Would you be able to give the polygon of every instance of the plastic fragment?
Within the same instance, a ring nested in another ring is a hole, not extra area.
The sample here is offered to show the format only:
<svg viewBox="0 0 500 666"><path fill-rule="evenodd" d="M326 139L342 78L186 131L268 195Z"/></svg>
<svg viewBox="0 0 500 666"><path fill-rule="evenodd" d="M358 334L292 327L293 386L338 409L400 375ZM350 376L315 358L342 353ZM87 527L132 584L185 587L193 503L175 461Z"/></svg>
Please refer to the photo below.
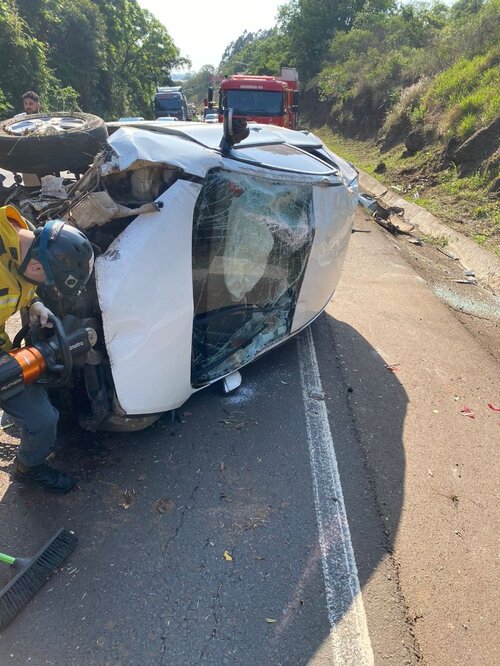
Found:
<svg viewBox="0 0 500 666"><path fill-rule="evenodd" d="M272 624L277 623L277 620L273 618L266 618L266 623Z"/></svg>
<svg viewBox="0 0 500 666"><path fill-rule="evenodd" d="M460 410L460 413L468 418L475 419L475 411L470 408L466 406Z"/></svg>
<svg viewBox="0 0 500 666"><path fill-rule="evenodd" d="M224 559L227 561L233 561L233 558L230 553L226 550L225 550L223 554Z"/></svg>
<svg viewBox="0 0 500 666"><path fill-rule="evenodd" d="M492 404L493 403L488 403L488 408L496 412L500 412L500 407L498 407Z"/></svg>

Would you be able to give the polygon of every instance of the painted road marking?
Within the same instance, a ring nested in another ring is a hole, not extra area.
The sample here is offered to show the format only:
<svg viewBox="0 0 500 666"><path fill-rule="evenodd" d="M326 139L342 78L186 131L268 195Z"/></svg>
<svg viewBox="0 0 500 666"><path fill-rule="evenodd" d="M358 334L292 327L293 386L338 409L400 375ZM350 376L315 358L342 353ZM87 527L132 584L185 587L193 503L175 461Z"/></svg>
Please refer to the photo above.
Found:
<svg viewBox="0 0 500 666"><path fill-rule="evenodd" d="M315 507L318 527L328 615L331 628L330 635L334 666L373 666L374 660L347 518L338 468L319 371L311 326L298 337L298 354L313 484Z"/></svg>

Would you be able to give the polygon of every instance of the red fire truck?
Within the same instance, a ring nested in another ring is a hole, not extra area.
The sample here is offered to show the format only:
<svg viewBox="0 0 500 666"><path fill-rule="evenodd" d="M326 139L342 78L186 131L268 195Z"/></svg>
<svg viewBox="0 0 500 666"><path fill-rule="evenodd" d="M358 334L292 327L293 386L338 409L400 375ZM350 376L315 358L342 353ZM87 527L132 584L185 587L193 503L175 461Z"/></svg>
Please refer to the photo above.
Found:
<svg viewBox="0 0 500 666"><path fill-rule="evenodd" d="M265 124L272 124L293 129L297 129L299 96L298 87L298 74L296 68L282 67L281 77L267 76L256 76L244 74L235 74L223 80L220 85L218 110L220 123L222 122L224 109L233 108L233 118L243 117L248 120ZM208 102L208 108L213 108L213 89L209 89Z"/></svg>

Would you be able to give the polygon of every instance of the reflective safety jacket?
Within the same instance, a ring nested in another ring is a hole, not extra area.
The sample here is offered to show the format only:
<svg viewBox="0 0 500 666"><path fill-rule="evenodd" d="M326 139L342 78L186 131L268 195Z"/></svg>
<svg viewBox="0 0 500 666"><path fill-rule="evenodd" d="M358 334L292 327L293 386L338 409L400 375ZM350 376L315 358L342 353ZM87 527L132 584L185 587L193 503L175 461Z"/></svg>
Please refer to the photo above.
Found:
<svg viewBox="0 0 500 666"><path fill-rule="evenodd" d="M0 207L0 353L7 351L11 348L11 343L5 331L5 324L9 317L24 307L28 307L35 299L36 285L29 282L17 272L21 263L19 238L15 226L17 225L23 229L29 229L27 224L17 209L12 206Z"/></svg>

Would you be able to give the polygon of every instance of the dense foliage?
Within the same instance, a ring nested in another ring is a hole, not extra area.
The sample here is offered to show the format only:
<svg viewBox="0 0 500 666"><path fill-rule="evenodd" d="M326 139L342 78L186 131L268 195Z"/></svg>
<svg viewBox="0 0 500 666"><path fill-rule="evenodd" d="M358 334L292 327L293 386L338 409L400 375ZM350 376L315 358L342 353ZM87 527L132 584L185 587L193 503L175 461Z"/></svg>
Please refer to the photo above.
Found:
<svg viewBox="0 0 500 666"><path fill-rule="evenodd" d="M244 71L256 74L279 74L282 65L297 67L300 76L304 115L313 124L328 124L350 136L366 137L381 134L396 136L416 125L430 127L436 136L466 138L499 115L499 68L500 0L458 0L451 6L440 1L398 3L394 0L291 0L281 5L273 29L244 33L227 46L217 70L209 65L189 74L183 83L189 99L200 109L210 84L216 87L222 76ZM20 96L27 88L40 92L46 109L80 108L110 119L124 114L151 117L151 99L157 85L169 85L171 70L185 64L165 27L133 0L11 0L0 0L0 117L20 109Z"/></svg>
<svg viewBox="0 0 500 666"><path fill-rule="evenodd" d="M165 27L147 11L140 8L136 0L6 0L0 1L0 116L4 117L21 110L20 100L23 93L30 88L41 95L44 110L66 110L78 108L110 119L129 114L151 117L152 99L156 86L170 83L170 72L173 67L185 64Z"/></svg>
<svg viewBox="0 0 500 666"><path fill-rule="evenodd" d="M498 36L500 32L500 0L459 0L451 6L440 1L395 3L391 0L292 0L280 7L275 28L258 33L245 33L227 48L219 68L221 74L244 70L256 74L279 74L281 64L298 67L304 97L302 107L309 121L316 125L326 123L351 136L367 137L390 132L393 127L400 130L392 133L396 138L416 125L424 125L443 138L454 136L463 140L500 114Z"/></svg>

